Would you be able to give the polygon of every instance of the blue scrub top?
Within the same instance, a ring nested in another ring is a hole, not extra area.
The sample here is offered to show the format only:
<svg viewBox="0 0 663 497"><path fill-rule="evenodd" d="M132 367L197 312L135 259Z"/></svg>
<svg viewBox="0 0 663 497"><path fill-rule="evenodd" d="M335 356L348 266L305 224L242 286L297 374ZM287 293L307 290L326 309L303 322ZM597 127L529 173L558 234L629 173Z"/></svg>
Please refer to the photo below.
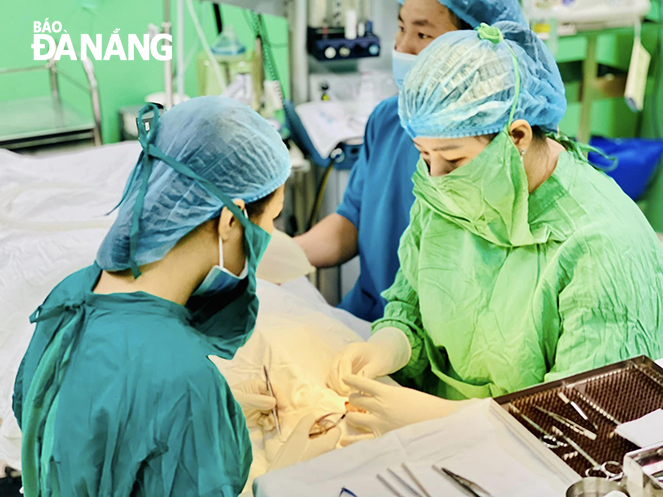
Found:
<svg viewBox="0 0 663 497"><path fill-rule="evenodd" d="M399 267L398 250L400 238L409 223L410 210L414 202L412 177L419 159L419 153L409 136L401 126L398 114L398 96L383 101L373 112L367 123L364 142L360 155L351 172L348 185L337 213L352 222L358 230L358 246L360 261L360 275L354 287L343 299L339 306L360 318L373 322L382 317L386 301L380 294L392 285Z"/></svg>

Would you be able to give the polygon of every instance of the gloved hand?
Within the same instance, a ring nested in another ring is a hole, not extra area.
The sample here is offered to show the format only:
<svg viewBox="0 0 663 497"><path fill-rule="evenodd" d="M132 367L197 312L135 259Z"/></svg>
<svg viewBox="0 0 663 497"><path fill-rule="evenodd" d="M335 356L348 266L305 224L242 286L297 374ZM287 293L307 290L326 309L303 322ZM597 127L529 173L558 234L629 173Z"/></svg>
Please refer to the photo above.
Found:
<svg viewBox="0 0 663 497"><path fill-rule="evenodd" d="M407 335L397 328L385 328L378 331L365 343L353 343L344 348L335 358L328 376L327 385L341 395L346 396L352 391L343 381L344 377L351 375L358 375L369 378L375 378L393 373L403 368L409 362L411 355L411 347Z"/></svg>
<svg viewBox="0 0 663 497"><path fill-rule="evenodd" d="M366 412L348 412L345 419L351 425L362 431L368 432L364 435L344 438L340 444L345 446L361 440L370 439L381 436L390 431L404 426L438 418L446 416L467 405L476 402L476 398L464 401L451 401L408 388L386 385L377 381L358 376L345 377L345 382L359 393L350 394L349 401L351 405Z"/></svg>
<svg viewBox="0 0 663 497"><path fill-rule="evenodd" d="M320 416L315 414L309 414L302 419L297 425L290 436L281 449L270 466L270 471L280 469L301 462L308 460L328 452L334 449L338 443L341 435L341 430L337 427L330 430L326 433L313 438L309 438L309 433Z"/></svg>
<svg viewBox="0 0 663 497"><path fill-rule="evenodd" d="M240 405L244 414L248 428L260 427L265 431L270 431L275 429L275 422L273 417L272 410L277 404L275 397L271 396L269 393L264 380L252 379L231 387L235 399Z"/></svg>

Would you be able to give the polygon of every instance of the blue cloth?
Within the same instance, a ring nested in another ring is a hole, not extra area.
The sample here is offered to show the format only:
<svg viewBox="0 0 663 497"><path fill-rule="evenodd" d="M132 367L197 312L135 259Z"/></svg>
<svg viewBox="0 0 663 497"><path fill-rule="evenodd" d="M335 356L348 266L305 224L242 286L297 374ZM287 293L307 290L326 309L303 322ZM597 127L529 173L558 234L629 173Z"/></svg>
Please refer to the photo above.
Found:
<svg viewBox="0 0 663 497"><path fill-rule="evenodd" d="M617 159L617 167L612 169L613 164L610 159L595 153L589 153L589 160L594 165L606 169L606 174L613 178L628 196L637 201L644 193L655 173L663 154L663 140L632 138L613 139L601 137L593 137L589 144L610 157Z"/></svg>
<svg viewBox="0 0 663 497"><path fill-rule="evenodd" d="M37 313L38 324L16 378L13 408L23 432L23 462L26 497L39 495L84 496L195 496L235 497L241 492L247 480L252 458L250 439L243 414L224 378L207 356L216 352L207 338L191 325L192 315L184 306L141 292L104 295L91 293L102 270L95 264L69 276L53 290Z"/></svg>
<svg viewBox="0 0 663 497"><path fill-rule="evenodd" d="M420 155L411 140L399 123L398 112L398 97L393 97L381 103L372 113L368 121L363 145L359 159L353 166L343 200L336 212L351 221L359 231L358 245L361 272L355 286L342 300L340 307L365 320L373 321L382 317L386 301L380 294L392 285L399 266L397 251L400 238L409 223L409 213L414 200L412 178Z"/></svg>
<svg viewBox="0 0 663 497"><path fill-rule="evenodd" d="M276 130L264 119L249 107L232 99L218 96L196 97L175 106L161 117L154 144L157 149L211 183L232 199L241 199L249 203L265 197L284 184L290 174L291 164L289 153ZM224 205L219 196L214 194L200 182L182 174L168 164L143 152L127 184L117 218L98 251L97 262L106 271L119 271L130 267L130 239L133 212L142 182L142 175L149 170L146 166L148 160L154 160L139 220L139 234L135 258L138 266L161 260L181 238L203 223L219 215Z"/></svg>
<svg viewBox="0 0 663 497"><path fill-rule="evenodd" d="M441 4L446 7L459 18L474 28L478 26L482 23L492 24L499 21L513 21L526 26L528 25L523 13L519 0L439 0ZM405 0L398 0L402 6Z"/></svg>
<svg viewBox="0 0 663 497"><path fill-rule="evenodd" d="M399 111L402 125L412 137L449 138L485 135L498 133L510 122L512 107L520 86L519 96L513 120L524 119L532 126L538 126L555 132L566 110L565 90L555 59L537 35L527 28L513 22L503 21L492 26L482 25L474 31L453 31L440 36L418 55L417 62L406 78L403 90L400 94Z"/></svg>

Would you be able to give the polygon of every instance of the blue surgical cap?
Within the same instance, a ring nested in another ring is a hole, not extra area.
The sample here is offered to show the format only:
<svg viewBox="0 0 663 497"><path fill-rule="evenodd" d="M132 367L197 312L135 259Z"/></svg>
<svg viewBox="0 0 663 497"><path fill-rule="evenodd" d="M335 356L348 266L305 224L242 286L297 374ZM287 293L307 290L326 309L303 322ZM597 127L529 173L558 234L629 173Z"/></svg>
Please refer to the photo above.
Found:
<svg viewBox="0 0 663 497"><path fill-rule="evenodd" d="M555 60L543 42L529 29L512 22L502 22L490 27L484 25L476 31L454 31L441 36L421 52L416 63L407 76L399 98L399 114L402 125L412 138L419 137L449 138L485 135L499 132L507 126L516 94L516 70L513 52L517 61L520 78L520 90L513 120L524 119L532 126L538 126L551 131L556 131L566 109L565 89ZM498 42L479 35L479 31L486 32L483 28L502 39Z"/></svg>
<svg viewBox="0 0 663 497"><path fill-rule="evenodd" d="M470 25L473 29L484 23L491 25L500 21L509 21L516 22L524 26L528 25L519 2L519 0L439 0L440 3L448 9L460 19ZM405 0L398 0L401 6Z"/></svg>
<svg viewBox="0 0 663 497"><path fill-rule="evenodd" d="M195 173L211 182L232 199L241 199L248 203L264 198L285 183L290 174L291 164L289 153L276 130L264 119L249 107L232 99L218 96L196 97L177 105L161 116L154 145L166 155L187 166ZM196 181L179 173L161 160L155 159L139 221L139 235L135 258L139 266L160 260L187 234L205 222L218 216L225 204ZM129 268L129 242L133 207L137 198L146 155L142 154L128 181L118 215L97 254L97 262L104 270L117 271Z"/></svg>

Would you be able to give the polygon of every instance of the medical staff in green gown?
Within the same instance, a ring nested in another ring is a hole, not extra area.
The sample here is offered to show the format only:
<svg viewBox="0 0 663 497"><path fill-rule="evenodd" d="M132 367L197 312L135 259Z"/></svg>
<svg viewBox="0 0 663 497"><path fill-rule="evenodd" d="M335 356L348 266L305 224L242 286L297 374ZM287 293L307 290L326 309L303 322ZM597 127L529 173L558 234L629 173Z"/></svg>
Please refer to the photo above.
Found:
<svg viewBox="0 0 663 497"><path fill-rule="evenodd" d="M290 173L289 153L274 128L251 109L235 101L220 97L199 97L178 105L160 117L157 107L149 103L140 113L138 123L142 153L125 189L118 216L100 248L95 263L61 281L31 318L38 326L19 370L15 385L14 410L23 432L23 481L26 496L238 496L246 482L252 458L246 420L227 383L207 356L214 355L229 359L247 341L254 327L258 308L255 271L283 203L283 186ZM148 132L143 121L152 113Z"/></svg>
<svg viewBox="0 0 663 497"><path fill-rule="evenodd" d="M399 103L400 120L422 155L413 178L415 198L409 226L401 239L399 253L401 267L393 286L383 294L388 302L383 318L373 324L373 335L367 343L350 345L337 357L328 380L338 391L349 392L345 379L358 393L350 397L353 404L369 412L354 414L348 420L369 431L380 432L375 426L398 426L393 420L408 405L420 406L408 421L420 421L427 401L420 394L406 400L394 387L376 387L352 374L371 378L392 373L401 384L446 399L456 400L497 396L643 354L656 359L663 357L663 247L637 206L620 189L611 178L589 165L577 144L554 133L565 111L564 88L555 61L535 34L515 24L506 22L443 35L423 51L406 79ZM439 401L427 413L433 417L451 412L459 403Z"/></svg>

